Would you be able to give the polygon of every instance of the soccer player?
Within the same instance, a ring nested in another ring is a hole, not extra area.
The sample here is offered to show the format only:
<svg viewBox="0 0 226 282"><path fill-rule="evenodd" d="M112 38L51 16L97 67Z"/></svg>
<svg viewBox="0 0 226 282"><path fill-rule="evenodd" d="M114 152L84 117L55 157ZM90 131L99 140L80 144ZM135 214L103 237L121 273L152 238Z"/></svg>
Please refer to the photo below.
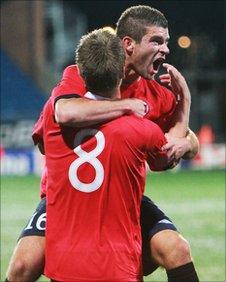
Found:
<svg viewBox="0 0 226 282"><path fill-rule="evenodd" d="M160 63L164 62L169 50L167 46L169 37L167 21L162 13L150 7L144 6L136 6L128 9L122 14L117 26L117 32L123 43L126 54L125 75L121 88L121 97L135 97L143 99L149 104L150 110L147 117L158 123L164 132L169 132L169 142L165 147L169 152L170 156L174 156L176 161L186 153L186 157L192 157L197 151L197 144L196 139L190 130L186 138L181 137L187 133L189 116L190 94L183 76L173 67L166 64L168 74L160 77L163 82L171 83L173 94L154 80L154 76L158 71ZM164 213L152 202L143 197L141 204L141 218L144 249L146 253L144 269L145 274L151 273L159 264L166 268L169 281L198 281L195 271L192 261L188 242L177 232L175 227ZM114 101L88 101L77 97L83 95L86 91L85 84L77 72L76 66L70 66L64 72L62 81L54 91L57 117L59 122L79 126L89 122L93 123L114 118L133 111L141 115L145 113L145 104L137 99L126 99ZM35 253L30 257L31 248L27 247L27 241L39 248L41 243L44 249L44 237L30 236L27 230L19 241L20 246L14 254L8 273L8 277L25 277L24 281L35 280L38 274L35 267L43 258L42 252ZM36 217L32 224L36 226ZM148 251L150 246L151 256Z"/></svg>
<svg viewBox="0 0 226 282"><path fill-rule="evenodd" d="M132 115L127 115L100 125L91 125L78 129L56 123L54 100L50 98L44 109L43 116L44 145L48 175L47 204L45 275L55 281L142 281L141 252L140 206L144 189L146 173L145 160L153 167L164 169L168 168L168 156L161 148L166 142L165 136L159 127L151 121ZM116 35L108 31L100 29L83 36L77 49L77 57L78 69L85 81L87 89L86 98L98 100L120 98L120 83L124 73L124 64L125 56L121 41Z"/></svg>

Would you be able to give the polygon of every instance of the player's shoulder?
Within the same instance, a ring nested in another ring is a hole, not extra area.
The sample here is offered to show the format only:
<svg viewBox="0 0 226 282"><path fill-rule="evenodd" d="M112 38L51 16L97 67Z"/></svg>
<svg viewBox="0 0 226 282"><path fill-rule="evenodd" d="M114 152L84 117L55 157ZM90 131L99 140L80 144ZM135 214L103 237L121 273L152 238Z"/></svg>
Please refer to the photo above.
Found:
<svg viewBox="0 0 226 282"><path fill-rule="evenodd" d="M73 64L75 65L70 65L65 68L63 72L63 77L69 76L72 77L70 76L75 76L79 75L79 73L77 65Z"/></svg>
<svg viewBox="0 0 226 282"><path fill-rule="evenodd" d="M136 123L142 123L144 119L144 118L138 116L133 114L129 114L131 115L124 115L114 120L111 121L114 122L114 121L120 124L127 123L131 124Z"/></svg>
<svg viewBox="0 0 226 282"><path fill-rule="evenodd" d="M78 66L76 65L69 65L63 72L62 83L64 84L65 81L70 82L68 83L79 85L84 89L86 88L85 85L84 81L79 72Z"/></svg>
<svg viewBox="0 0 226 282"><path fill-rule="evenodd" d="M146 118L140 117L133 115L127 117L130 119L130 125L131 123L133 127L140 128L140 129L144 135L148 134L149 135L161 134L162 130L160 129L159 125L155 123L155 122L151 120Z"/></svg>
<svg viewBox="0 0 226 282"><path fill-rule="evenodd" d="M126 132L131 130L131 126L136 126L140 121L142 119L133 115L124 115L122 116L107 122L101 125L100 127L105 130L109 130L115 134L118 132L120 134L121 131Z"/></svg>
<svg viewBox="0 0 226 282"><path fill-rule="evenodd" d="M78 68L76 64L72 64L74 65L70 65L65 68L63 72L64 73L73 72L77 72L78 70Z"/></svg>
<svg viewBox="0 0 226 282"><path fill-rule="evenodd" d="M126 115L128 116L123 116L119 118L115 124L111 129L111 134L113 134L115 139L118 140L123 140L128 144L133 144L133 146L136 146L141 147L151 140L152 144L154 144L163 138L163 133L159 126L151 120L133 115Z"/></svg>
<svg viewBox="0 0 226 282"><path fill-rule="evenodd" d="M51 95L55 97L57 99L65 95L84 95L86 88L84 80L82 78L79 73L77 65L69 65L71 66L67 66L63 72L63 73L62 77L60 81L53 89Z"/></svg>
<svg viewBox="0 0 226 282"><path fill-rule="evenodd" d="M158 124L157 124L153 121L147 118L139 118L138 116L138 121L136 122L139 122L143 128L144 131L145 129L150 132L150 131L154 133L157 132L161 131L161 130Z"/></svg>
<svg viewBox="0 0 226 282"><path fill-rule="evenodd" d="M111 121L110 125L118 130L116 131L123 131L124 133L128 133L132 130L133 131L143 131L151 129L155 131L155 130L159 130L159 126L155 123L145 118L134 115L125 115L123 116Z"/></svg>

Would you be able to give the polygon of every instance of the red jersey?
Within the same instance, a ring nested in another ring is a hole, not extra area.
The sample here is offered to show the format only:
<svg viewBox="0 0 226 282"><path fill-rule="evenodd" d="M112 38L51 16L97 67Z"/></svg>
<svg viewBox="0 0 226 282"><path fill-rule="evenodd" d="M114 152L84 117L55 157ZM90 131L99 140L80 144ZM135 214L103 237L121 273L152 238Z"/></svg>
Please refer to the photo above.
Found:
<svg viewBox="0 0 226 282"><path fill-rule="evenodd" d="M46 241L46 251L45 274L55 280L64 281L142 281L141 261L140 201L144 190L146 173L145 168L145 162L146 158L152 159L165 166L166 162L166 155L160 150L166 140L163 133L157 125L146 119L130 116L124 116L99 126L91 126L77 130L69 127L61 127L53 121L54 111L50 99L44 113L44 139L48 172L47 210Z"/></svg>

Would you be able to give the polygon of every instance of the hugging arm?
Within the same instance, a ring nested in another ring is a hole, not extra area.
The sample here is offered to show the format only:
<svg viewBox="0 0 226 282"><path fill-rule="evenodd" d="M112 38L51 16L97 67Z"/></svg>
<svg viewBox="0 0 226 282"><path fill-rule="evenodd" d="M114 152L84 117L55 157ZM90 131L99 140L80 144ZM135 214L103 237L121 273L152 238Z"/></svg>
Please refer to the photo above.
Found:
<svg viewBox="0 0 226 282"><path fill-rule="evenodd" d="M80 127L99 123L114 119L121 116L125 114L135 114L139 116L145 115L146 105L144 101L137 99L121 99L111 101L107 100L91 100L84 98L61 98L56 101L55 106L55 119L59 124L74 127Z"/></svg>

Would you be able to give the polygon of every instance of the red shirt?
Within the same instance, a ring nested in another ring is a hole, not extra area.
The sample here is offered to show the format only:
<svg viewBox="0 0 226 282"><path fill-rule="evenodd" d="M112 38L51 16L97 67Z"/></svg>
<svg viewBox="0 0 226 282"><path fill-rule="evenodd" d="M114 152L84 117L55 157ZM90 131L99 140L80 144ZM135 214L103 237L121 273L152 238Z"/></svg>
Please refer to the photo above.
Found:
<svg viewBox="0 0 226 282"><path fill-rule="evenodd" d="M85 128L79 130L67 127L61 128L54 121L53 114L54 110L50 100L44 112L44 139L48 172L47 210L46 241L46 255L45 274L55 280L64 281L137 281L142 280L141 264L140 204L144 189L146 172L145 171L145 162L146 158L157 159L159 163L166 164L166 155L160 150L165 141L164 134L157 125L146 119L130 116L124 116L102 125Z"/></svg>

